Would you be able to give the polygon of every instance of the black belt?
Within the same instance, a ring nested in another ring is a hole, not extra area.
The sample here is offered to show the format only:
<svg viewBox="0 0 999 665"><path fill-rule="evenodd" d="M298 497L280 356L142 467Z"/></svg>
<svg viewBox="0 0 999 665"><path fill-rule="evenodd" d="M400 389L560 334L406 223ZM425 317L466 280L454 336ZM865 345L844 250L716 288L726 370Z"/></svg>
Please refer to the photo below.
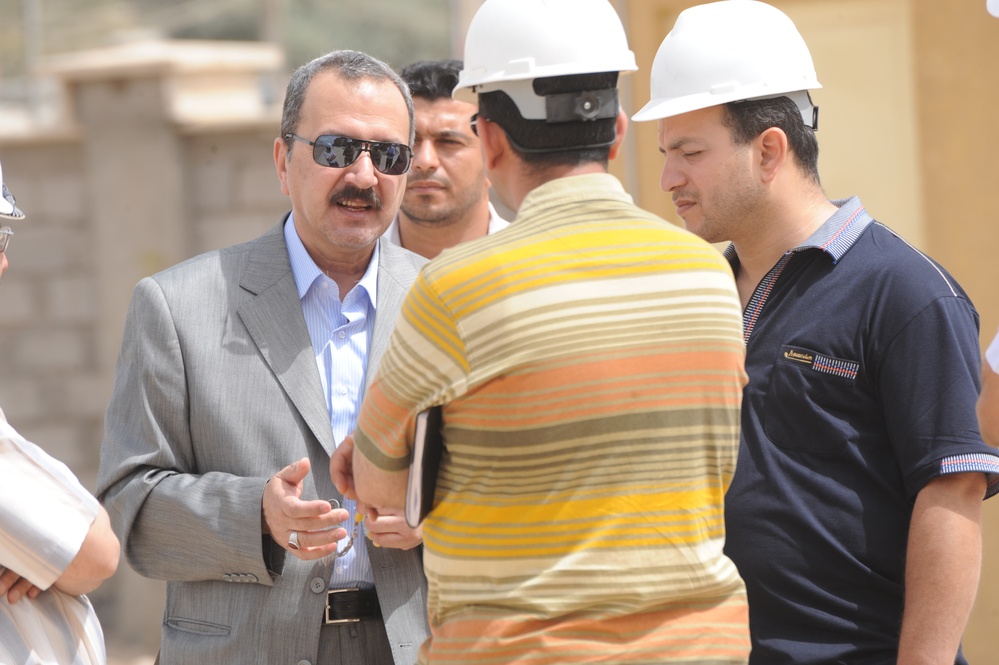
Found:
<svg viewBox="0 0 999 665"><path fill-rule="evenodd" d="M342 589L331 589L327 591L326 605L324 615L324 625L354 623L366 619L382 619L378 598L375 590L361 590L357 588L346 588Z"/></svg>

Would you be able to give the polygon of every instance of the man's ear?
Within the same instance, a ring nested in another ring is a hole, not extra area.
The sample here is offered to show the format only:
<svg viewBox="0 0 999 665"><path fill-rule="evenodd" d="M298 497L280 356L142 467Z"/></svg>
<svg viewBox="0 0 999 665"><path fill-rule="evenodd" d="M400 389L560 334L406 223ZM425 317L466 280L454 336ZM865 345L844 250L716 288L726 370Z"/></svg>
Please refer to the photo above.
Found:
<svg viewBox="0 0 999 665"><path fill-rule="evenodd" d="M758 161L762 181L768 183L773 181L788 158L789 146L787 136L781 128L771 127L760 134L754 142L759 152Z"/></svg>
<svg viewBox="0 0 999 665"><path fill-rule="evenodd" d="M510 154L509 138L498 124L480 117L478 124L479 137L481 142L486 170L493 171L497 164Z"/></svg>
<svg viewBox="0 0 999 665"><path fill-rule="evenodd" d="M287 169L288 147L286 142L280 138L276 138L274 144L274 160L277 173L281 186L281 191L286 195L290 195L287 183Z"/></svg>
<svg viewBox="0 0 999 665"><path fill-rule="evenodd" d="M628 126L628 119L623 110L619 110L615 123L615 131L616 133L614 142L611 146L609 152L609 159L614 159L619 152L625 138Z"/></svg>

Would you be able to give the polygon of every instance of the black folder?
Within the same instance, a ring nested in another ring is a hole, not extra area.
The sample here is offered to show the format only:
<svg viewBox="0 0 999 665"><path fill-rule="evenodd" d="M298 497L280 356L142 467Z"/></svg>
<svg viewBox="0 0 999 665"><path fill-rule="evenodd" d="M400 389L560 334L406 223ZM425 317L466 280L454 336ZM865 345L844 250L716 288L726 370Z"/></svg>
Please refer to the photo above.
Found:
<svg viewBox="0 0 999 665"><path fill-rule="evenodd" d="M435 406L417 414L412 450L412 460L410 465L406 496L405 515L407 523L412 528L417 527L429 513L433 506L438 473L443 450L442 427L442 406Z"/></svg>

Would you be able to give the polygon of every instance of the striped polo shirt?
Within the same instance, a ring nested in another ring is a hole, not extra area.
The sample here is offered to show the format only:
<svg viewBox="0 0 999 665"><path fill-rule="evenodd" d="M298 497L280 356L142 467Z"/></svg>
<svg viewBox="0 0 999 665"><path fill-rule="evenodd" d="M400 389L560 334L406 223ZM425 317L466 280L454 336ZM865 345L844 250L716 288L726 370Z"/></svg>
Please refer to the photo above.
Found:
<svg viewBox="0 0 999 665"><path fill-rule="evenodd" d="M724 552L723 499L735 468L744 373L741 313L731 271L719 253L702 240L638 208L612 175L596 174L554 180L530 192L510 228L452 249L427 264L407 297L397 327L364 403L355 437L357 447L383 470L401 470L408 466L415 414L433 404L444 404L446 453L440 469L435 506L423 526L432 636L421 652L424 662L473 663L643 663L668 660L691 663L745 663L748 653L748 617L743 582Z"/></svg>

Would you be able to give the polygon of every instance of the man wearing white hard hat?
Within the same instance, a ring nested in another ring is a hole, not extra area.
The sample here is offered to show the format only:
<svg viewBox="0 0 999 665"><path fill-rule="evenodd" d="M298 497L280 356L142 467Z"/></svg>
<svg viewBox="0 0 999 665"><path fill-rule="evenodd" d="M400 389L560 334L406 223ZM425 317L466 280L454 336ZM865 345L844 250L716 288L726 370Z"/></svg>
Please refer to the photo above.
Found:
<svg viewBox="0 0 999 665"><path fill-rule="evenodd" d="M45 453L41 448L23 438L8 422L0 409L0 663L43 665L101 665L107 661L100 623L85 593L92 591L116 571L120 547L105 511L65 465ZM0 224L24 219L0 171ZM0 227L0 276L7 268L6 252L12 232L5 224Z"/></svg>
<svg viewBox="0 0 999 665"><path fill-rule="evenodd" d="M981 565L981 500L999 491L999 457L978 435L974 411L979 373L978 316L964 291L944 269L873 218L857 197L830 202L822 189L817 168L816 111L807 92L820 87L807 46L789 18L774 7L752 0L733 0L697 6L682 12L656 55L651 74L651 100L634 118L657 121L659 146L665 158L660 182L689 230L712 242L730 241L725 254L733 269L742 303L748 381L742 409L742 443L735 478L726 498L727 553L736 563L748 587L753 645L751 664L965 663L959 644L974 598Z"/></svg>
<svg viewBox="0 0 999 665"><path fill-rule="evenodd" d="M709 244L637 207L606 167L622 142L627 121L618 104L617 78L636 69L619 17L607 0L486 0L470 24L456 97L477 103L476 125L491 182L501 201L518 213L507 230L445 251L426 266L410 292L381 367L361 410L350 478L344 453L334 459L334 477L376 508L402 506L416 415L429 406L443 405L445 455L439 469L434 505L423 525L432 636L421 655L425 662L472 663L746 663L749 645L744 586L724 553L723 500L738 449L738 409L745 380L738 299L728 265Z"/></svg>

